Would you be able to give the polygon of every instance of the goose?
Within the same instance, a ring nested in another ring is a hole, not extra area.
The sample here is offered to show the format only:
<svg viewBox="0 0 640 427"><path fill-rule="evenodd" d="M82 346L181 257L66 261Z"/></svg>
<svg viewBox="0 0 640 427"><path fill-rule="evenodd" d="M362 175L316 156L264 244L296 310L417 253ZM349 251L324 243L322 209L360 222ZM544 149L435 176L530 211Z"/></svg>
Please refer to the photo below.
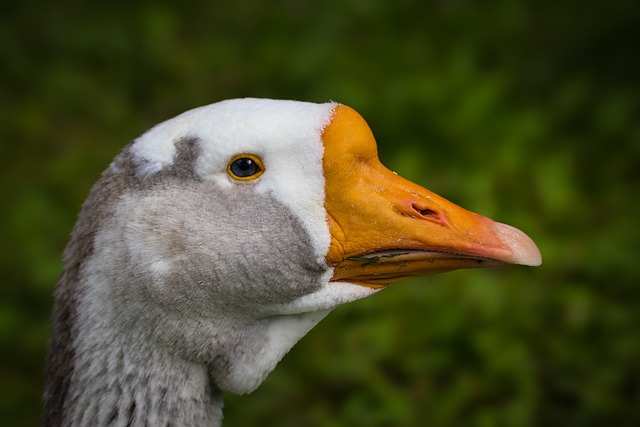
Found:
<svg viewBox="0 0 640 427"><path fill-rule="evenodd" d="M44 397L43 426L98 426L219 426L222 421L222 391L243 394L255 390L292 346L336 306L372 295L399 279L460 269L518 264L536 267L542 260L536 244L522 231L466 210L386 169L378 159L375 139L365 120L354 110L342 104L259 99L234 99L196 108L153 127L125 147L102 174L83 205L64 255L64 268L55 290Z"/></svg>

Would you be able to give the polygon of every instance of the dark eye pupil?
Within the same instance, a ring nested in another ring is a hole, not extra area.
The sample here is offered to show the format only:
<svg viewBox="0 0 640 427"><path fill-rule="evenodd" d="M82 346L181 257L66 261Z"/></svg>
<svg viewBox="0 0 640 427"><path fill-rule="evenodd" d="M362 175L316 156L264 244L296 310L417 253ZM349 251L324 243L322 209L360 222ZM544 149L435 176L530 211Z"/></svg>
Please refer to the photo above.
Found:
<svg viewBox="0 0 640 427"><path fill-rule="evenodd" d="M256 163L256 162L249 158L239 158L232 163L230 167L232 173L239 177L249 177L256 174L256 173L260 172L260 167Z"/></svg>

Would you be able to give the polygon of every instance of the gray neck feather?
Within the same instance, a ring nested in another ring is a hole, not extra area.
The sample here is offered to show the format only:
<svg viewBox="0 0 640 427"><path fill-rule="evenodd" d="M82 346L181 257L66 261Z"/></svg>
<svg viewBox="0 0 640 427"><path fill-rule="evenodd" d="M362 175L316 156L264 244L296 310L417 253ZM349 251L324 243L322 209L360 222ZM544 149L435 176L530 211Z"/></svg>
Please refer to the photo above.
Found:
<svg viewBox="0 0 640 427"><path fill-rule="evenodd" d="M188 361L158 349L144 341L134 341L128 337L110 342L91 342L83 343L87 348L77 355L72 381L66 405L63 424L82 426L170 426L215 426L220 424L222 417L222 405L221 392L211 386L206 365Z"/></svg>

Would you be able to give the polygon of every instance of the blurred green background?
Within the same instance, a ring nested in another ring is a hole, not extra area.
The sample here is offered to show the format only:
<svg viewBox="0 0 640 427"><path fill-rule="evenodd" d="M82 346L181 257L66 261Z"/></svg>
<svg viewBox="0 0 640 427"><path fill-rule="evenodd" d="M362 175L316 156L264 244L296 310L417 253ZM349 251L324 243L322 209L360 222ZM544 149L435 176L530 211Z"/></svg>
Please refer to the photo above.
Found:
<svg viewBox="0 0 640 427"><path fill-rule="evenodd" d="M397 284L369 299L341 307L302 340L254 395L226 397L225 426L640 426L640 74L639 1L416 1L336 0L321 2L244 0L232 2L184 0L180 2L39 2L27 0L1 5L0 26L0 132L1 138L0 287L0 424L6 426L36 425L43 386L43 365L53 287L61 270L60 257L80 206L92 184L121 147L154 124L190 108L228 98L251 96L318 101L334 100L352 106L366 118L378 139L382 161L394 170L469 209L522 228L536 240L544 255L543 267L491 271L463 271Z"/></svg>

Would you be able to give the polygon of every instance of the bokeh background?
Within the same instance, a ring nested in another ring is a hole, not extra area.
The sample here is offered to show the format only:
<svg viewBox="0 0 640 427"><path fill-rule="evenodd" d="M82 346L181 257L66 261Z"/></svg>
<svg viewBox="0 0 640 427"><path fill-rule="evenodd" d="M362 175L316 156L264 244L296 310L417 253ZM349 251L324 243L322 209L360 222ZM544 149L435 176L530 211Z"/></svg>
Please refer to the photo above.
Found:
<svg viewBox="0 0 640 427"><path fill-rule="evenodd" d="M640 426L640 84L639 1L486 1L334 0L319 2L288 0L94 2L79 1L37 2L3 2L0 17L0 176L2 181L0 219L0 425L8 426L36 425L39 416L52 290L61 270L60 257L80 206L92 184L121 147L154 124L190 108L228 98L251 96L318 101L336 100L356 108L368 121L377 137L382 161L394 170L465 207L522 228L536 240L544 256L543 267L487 271L464 271L396 284L372 298L339 308L297 345L258 391L249 396L226 396L225 426Z"/></svg>

